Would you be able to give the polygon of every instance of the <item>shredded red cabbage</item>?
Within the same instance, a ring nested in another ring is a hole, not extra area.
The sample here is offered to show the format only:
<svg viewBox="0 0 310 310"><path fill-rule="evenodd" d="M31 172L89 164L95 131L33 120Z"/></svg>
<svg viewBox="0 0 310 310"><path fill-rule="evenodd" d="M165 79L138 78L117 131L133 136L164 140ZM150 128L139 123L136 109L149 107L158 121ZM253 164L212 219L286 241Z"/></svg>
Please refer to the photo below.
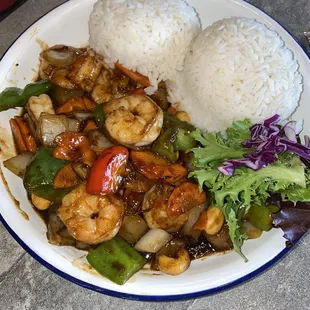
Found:
<svg viewBox="0 0 310 310"><path fill-rule="evenodd" d="M250 131L251 135L251 139L243 142L243 146L247 148L254 148L253 152L245 155L240 159L234 159L224 162L222 166L218 167L218 170L225 175L232 175L237 167L246 167L256 171L278 160L278 156L287 151L292 152L299 156L306 165L310 166L310 138L305 135L305 144L297 143L297 135L294 126L292 126L294 122L289 122L284 126L282 127L278 124L280 120L280 116L277 114L268 119L262 124L256 124L251 127Z"/></svg>

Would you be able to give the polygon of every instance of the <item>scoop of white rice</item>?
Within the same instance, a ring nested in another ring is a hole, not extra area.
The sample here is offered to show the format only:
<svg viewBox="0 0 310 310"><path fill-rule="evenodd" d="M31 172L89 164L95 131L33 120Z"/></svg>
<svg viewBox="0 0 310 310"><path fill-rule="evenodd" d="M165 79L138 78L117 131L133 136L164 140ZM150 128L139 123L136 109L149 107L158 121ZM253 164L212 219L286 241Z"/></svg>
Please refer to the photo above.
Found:
<svg viewBox="0 0 310 310"><path fill-rule="evenodd" d="M174 79L177 72L183 70L184 59L201 27L200 22L194 9L182 0L99 0L94 6L89 22L90 46L105 57L105 61L110 67L114 67L114 63L118 61L127 68L140 73L149 77L152 86L148 90L150 94L156 90L158 82L170 79Z"/></svg>
<svg viewBox="0 0 310 310"><path fill-rule="evenodd" d="M270 30L264 25L259 23L252 19L242 18L231 18L219 21L202 31L197 37L190 52L186 58L184 70L173 83L169 83L169 90L170 98L178 108L189 113L192 122L199 128L210 131L222 131L231 125L232 121L249 118L254 122L260 122L276 113L280 114L283 120L289 117L297 106L302 89L302 78L298 71L298 64L293 58L293 54L289 49L284 47L284 43L276 32Z"/></svg>

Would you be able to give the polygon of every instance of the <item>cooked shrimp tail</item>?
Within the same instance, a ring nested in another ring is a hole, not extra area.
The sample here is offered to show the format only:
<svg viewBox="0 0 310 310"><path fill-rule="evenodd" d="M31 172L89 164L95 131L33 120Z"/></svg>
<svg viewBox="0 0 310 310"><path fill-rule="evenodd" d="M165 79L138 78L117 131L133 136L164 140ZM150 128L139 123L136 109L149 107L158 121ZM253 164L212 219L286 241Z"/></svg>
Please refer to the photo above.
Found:
<svg viewBox="0 0 310 310"><path fill-rule="evenodd" d="M148 97L143 95L133 95L122 98L111 100L102 107L106 117L105 124L105 128L113 139L119 143L129 147L137 147L149 145L155 141L159 135L161 131L163 123L163 111L159 108L155 102Z"/></svg>
<svg viewBox="0 0 310 310"><path fill-rule="evenodd" d="M84 182L64 197L61 205L58 211L59 216L66 226L71 235L76 239L83 242L91 244L97 244L113 238L118 232L122 223L124 212L124 205L122 200L118 196L114 195L103 196L97 195L91 195L86 192L86 182Z"/></svg>

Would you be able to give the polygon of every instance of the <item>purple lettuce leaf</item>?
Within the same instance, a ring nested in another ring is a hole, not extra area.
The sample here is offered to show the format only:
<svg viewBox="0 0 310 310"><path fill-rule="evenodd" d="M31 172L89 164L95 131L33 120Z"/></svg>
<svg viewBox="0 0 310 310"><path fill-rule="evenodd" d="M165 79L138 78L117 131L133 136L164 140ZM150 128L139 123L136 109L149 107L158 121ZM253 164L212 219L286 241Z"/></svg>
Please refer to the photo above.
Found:
<svg viewBox="0 0 310 310"><path fill-rule="evenodd" d="M310 228L310 203L297 203L296 205L292 204L287 204L286 206L282 206L280 211L272 215L273 220L273 224L275 228L281 228L284 233L284 238L285 238L292 243L306 233Z"/></svg>

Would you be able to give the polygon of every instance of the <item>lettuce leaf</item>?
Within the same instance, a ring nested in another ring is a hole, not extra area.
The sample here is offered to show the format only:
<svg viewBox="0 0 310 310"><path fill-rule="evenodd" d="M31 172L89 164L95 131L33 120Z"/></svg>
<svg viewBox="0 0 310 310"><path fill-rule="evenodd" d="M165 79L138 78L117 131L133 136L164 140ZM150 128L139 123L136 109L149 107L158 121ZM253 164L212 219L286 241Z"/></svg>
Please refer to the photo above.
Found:
<svg viewBox="0 0 310 310"><path fill-rule="evenodd" d="M283 190L280 191L281 195L283 201L290 201L295 203L300 202L309 202L310 200L310 170L306 168L305 173L306 183L306 187L296 187L290 188Z"/></svg>
<svg viewBox="0 0 310 310"><path fill-rule="evenodd" d="M203 168L214 161L221 162L229 159L242 157L245 154L251 152L251 149L245 148L242 146L242 142L250 138L250 130L251 125L250 121L246 119L247 120L234 122L232 126L226 132L226 137L224 137L219 133L213 133L203 134L198 130L191 133L191 136L203 146L203 148L194 148L191 150L194 154L194 165L197 167Z"/></svg>
<svg viewBox="0 0 310 310"><path fill-rule="evenodd" d="M226 132L226 137L218 133L201 134L198 130L191 134L203 147L191 149L194 154L193 164L198 168L189 175L198 181L200 188L205 186L211 191L214 202L223 212L229 228L229 233L236 251L246 260L241 250L242 243L247 237L240 229L241 221L244 215L254 203L263 205L271 192L280 192L290 200L294 194L299 199L299 195L303 195L307 192L310 196L310 191L306 186L308 180L305 175L305 166L297 156L288 152L279 156L278 160L266 167L256 171L243 167L237 168L232 176L225 176L216 168L224 161L231 158L240 158L245 154L251 150L243 148L242 142L250 137L249 130L252 124L247 120L240 122L235 122Z"/></svg>
<svg viewBox="0 0 310 310"><path fill-rule="evenodd" d="M272 215L273 219L273 223L274 227L282 229L284 233L284 237L292 244L299 238L309 230L310 224L310 210L309 203L300 203L300 202L295 205L294 204L282 206L280 211Z"/></svg>

